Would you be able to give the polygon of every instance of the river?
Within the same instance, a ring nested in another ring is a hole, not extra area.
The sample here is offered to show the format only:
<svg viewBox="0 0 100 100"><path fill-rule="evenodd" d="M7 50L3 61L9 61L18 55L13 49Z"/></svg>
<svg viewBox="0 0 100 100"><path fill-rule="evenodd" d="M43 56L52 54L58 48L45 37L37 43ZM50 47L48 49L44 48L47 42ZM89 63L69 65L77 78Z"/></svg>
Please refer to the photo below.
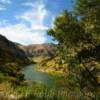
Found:
<svg viewBox="0 0 100 100"><path fill-rule="evenodd" d="M57 86L57 82L56 77L53 76L49 74L42 72L41 72L36 69L37 65L35 64L31 64L33 65L30 65L26 67L22 70L23 75L24 73L25 79L25 80L29 81L33 82L31 81L38 83L36 84L40 84L41 83L46 85L47 86Z"/></svg>

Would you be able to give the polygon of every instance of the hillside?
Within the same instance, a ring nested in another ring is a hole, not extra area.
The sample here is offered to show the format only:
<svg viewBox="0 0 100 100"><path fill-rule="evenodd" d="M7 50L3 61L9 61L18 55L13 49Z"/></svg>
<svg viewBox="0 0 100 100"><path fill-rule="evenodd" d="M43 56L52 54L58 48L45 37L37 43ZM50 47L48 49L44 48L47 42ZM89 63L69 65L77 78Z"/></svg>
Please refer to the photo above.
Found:
<svg viewBox="0 0 100 100"><path fill-rule="evenodd" d="M22 66L26 65L30 63L29 59L27 58L24 52L25 51L22 51L17 45L19 44L10 41L5 37L1 35L0 36L0 74L3 74L1 75L0 76L0 80L5 79L4 77L6 76L6 77L8 76L15 77L15 78L20 76L21 74L20 75L19 71L22 67Z"/></svg>
<svg viewBox="0 0 100 100"><path fill-rule="evenodd" d="M34 61L36 62L40 62L46 59L52 58L52 57L56 56L57 48L58 47L54 44L48 44L50 43L46 44L35 44L27 46L25 46L19 45L20 49L21 49L25 52L26 56L30 58Z"/></svg>
<svg viewBox="0 0 100 100"><path fill-rule="evenodd" d="M16 59L18 58L19 60L23 59L21 62L21 63L25 64L23 63L28 63L29 60L27 58L24 52L17 46L18 44L10 41L5 37L1 35L0 36L0 60L6 62L11 62ZM18 62L20 63L20 61Z"/></svg>

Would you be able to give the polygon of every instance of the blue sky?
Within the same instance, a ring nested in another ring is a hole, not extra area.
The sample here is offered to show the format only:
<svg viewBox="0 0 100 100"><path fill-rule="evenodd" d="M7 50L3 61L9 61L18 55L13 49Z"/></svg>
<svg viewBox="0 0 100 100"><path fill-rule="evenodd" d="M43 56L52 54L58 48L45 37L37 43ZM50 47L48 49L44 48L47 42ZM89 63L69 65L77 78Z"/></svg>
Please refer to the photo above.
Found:
<svg viewBox="0 0 100 100"><path fill-rule="evenodd" d="M64 9L66 9L70 11L73 9L74 2L72 2L76 0L0 0L0 34L4 35L5 36L10 40L26 45L31 44L39 44L43 43L52 42L52 37L48 36L46 32L48 28L52 27L53 23L54 20L56 16L60 14Z"/></svg>

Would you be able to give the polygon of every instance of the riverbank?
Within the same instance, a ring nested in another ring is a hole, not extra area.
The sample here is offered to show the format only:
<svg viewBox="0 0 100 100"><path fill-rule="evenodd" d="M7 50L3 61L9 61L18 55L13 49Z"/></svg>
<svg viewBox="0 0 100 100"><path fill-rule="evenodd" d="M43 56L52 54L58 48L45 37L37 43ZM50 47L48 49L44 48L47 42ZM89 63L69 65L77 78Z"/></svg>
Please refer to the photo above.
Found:
<svg viewBox="0 0 100 100"><path fill-rule="evenodd" d="M57 75L60 76L58 75L62 76L67 75L65 74L69 71L68 70L67 68L68 64L66 64L64 60L62 60L58 57L54 57L53 59L48 59L41 62L37 64L37 70L39 71L53 75Z"/></svg>

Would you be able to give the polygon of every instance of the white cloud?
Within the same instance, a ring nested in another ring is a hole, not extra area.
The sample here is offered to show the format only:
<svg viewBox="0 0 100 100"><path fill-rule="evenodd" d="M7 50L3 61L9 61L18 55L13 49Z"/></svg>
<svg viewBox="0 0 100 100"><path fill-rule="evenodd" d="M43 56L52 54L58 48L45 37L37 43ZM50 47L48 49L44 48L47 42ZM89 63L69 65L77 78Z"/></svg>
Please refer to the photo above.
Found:
<svg viewBox="0 0 100 100"><path fill-rule="evenodd" d="M30 6L31 8L32 9L25 12L20 15L18 15L15 17L21 21L17 24L13 24L15 25L10 24L6 21L2 21L0 24L0 34L1 34L7 37L9 40L23 44L38 44L45 43L47 39L47 36L45 32L48 27L44 25L44 21L46 16L48 13L48 12L45 8L43 2L42 3L40 2L36 2L38 3L30 4L26 3L28 4L24 6ZM28 26L30 23L30 27ZM40 1L42 0L37 0Z"/></svg>
<svg viewBox="0 0 100 100"><path fill-rule="evenodd" d="M35 7L34 3L32 2L27 2L21 5L29 7Z"/></svg>
<svg viewBox="0 0 100 100"><path fill-rule="evenodd" d="M0 11L2 11L6 10L8 5L9 5L13 2L10 0L0 0Z"/></svg>
<svg viewBox="0 0 100 100"><path fill-rule="evenodd" d="M6 9L6 7L2 5L0 5L0 11L2 11Z"/></svg>
<svg viewBox="0 0 100 100"><path fill-rule="evenodd" d="M46 37L44 33L40 32L32 32L26 25L22 24L10 25L10 24L6 27L0 27L0 34L1 34L7 37L8 39L13 41L16 42L24 44L33 44L31 43L35 44L38 44L45 43L46 39Z"/></svg>
<svg viewBox="0 0 100 100"><path fill-rule="evenodd" d="M49 28L44 25L44 21L46 14L48 14L47 10L45 8L43 3L39 2L35 3L29 2L26 3L24 3L24 5L32 7L32 9L26 12L21 15L15 17L17 18L30 23L33 30L39 30L37 29L41 30L45 30Z"/></svg>
<svg viewBox="0 0 100 100"><path fill-rule="evenodd" d="M11 0L0 0L0 3L7 4L11 4Z"/></svg>

